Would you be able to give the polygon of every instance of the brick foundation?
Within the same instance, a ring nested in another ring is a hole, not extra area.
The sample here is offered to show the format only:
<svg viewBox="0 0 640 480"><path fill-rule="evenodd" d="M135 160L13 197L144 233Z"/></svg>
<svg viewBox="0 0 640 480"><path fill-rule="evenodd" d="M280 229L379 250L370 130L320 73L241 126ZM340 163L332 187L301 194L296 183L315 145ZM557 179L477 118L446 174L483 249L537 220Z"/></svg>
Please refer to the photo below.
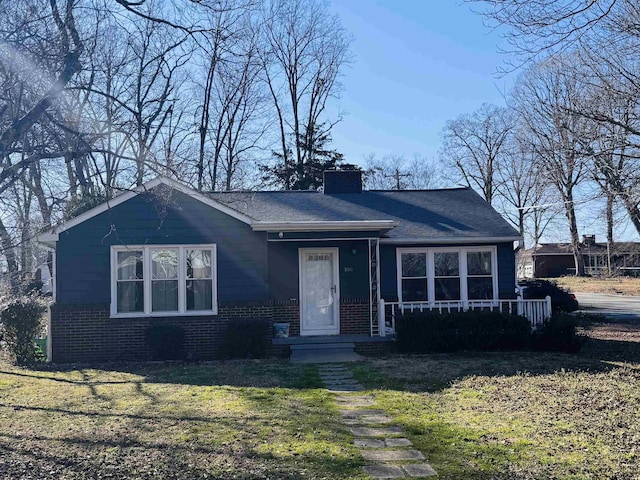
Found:
<svg viewBox="0 0 640 480"><path fill-rule="evenodd" d="M59 363L72 362L89 362L141 360L149 360L149 352L144 339L144 332L154 318L109 318L109 305L59 305L51 306L51 322L52 360ZM173 316L164 318L167 322L181 325L185 331L185 346L188 357L198 361L219 358L222 338L228 322L244 318L264 318L272 322L290 322L290 336L300 336L300 313L298 301L267 301L253 303L219 304L218 315L192 316ZM340 303L340 334L370 334L369 304L353 300ZM270 356L283 356L288 355L288 347L271 344L273 329L269 328L268 341Z"/></svg>

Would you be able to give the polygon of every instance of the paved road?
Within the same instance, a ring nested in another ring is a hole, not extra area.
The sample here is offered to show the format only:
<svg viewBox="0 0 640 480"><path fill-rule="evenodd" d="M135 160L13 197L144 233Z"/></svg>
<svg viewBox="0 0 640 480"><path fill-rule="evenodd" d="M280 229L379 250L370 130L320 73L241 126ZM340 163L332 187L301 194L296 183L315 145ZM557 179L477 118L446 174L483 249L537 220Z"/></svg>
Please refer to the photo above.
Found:
<svg viewBox="0 0 640 480"><path fill-rule="evenodd" d="M580 309L590 313L599 313L618 320L640 321L640 296L625 296L604 294L586 293L576 292L575 295L580 305Z"/></svg>

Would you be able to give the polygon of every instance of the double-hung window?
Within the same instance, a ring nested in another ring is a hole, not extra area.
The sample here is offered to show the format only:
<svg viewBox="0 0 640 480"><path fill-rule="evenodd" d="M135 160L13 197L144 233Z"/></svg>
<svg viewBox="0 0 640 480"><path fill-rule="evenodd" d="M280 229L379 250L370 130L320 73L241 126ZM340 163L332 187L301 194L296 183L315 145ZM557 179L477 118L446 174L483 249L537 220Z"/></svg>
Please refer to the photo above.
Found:
<svg viewBox="0 0 640 480"><path fill-rule="evenodd" d="M433 251L434 276L434 297L436 301L454 301L461 300L460 263L460 256L458 251Z"/></svg>
<svg viewBox="0 0 640 480"><path fill-rule="evenodd" d="M398 280L398 299L403 302L440 301L451 302L494 299L498 297L496 259L496 247L463 247L417 248L397 248Z"/></svg>
<svg viewBox="0 0 640 480"><path fill-rule="evenodd" d="M111 260L112 282L111 315L116 316L149 316L212 314L217 314L216 287L216 252L215 245L168 245L166 246L122 246L112 247Z"/></svg>
<svg viewBox="0 0 640 480"><path fill-rule="evenodd" d="M426 301L428 297L427 256L426 252L406 252L401 257L401 284L402 298L408 301Z"/></svg>

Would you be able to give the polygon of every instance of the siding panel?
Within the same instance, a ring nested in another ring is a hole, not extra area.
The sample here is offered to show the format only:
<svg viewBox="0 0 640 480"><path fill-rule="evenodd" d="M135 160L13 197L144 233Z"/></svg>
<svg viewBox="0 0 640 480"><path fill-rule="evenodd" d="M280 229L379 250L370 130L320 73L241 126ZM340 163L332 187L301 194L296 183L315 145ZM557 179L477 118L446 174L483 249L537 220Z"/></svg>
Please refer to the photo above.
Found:
<svg viewBox="0 0 640 480"><path fill-rule="evenodd" d="M267 298L266 271L266 237L265 233L251 231L249 226L186 195L172 190L168 196L165 188L162 193L162 205L158 206L154 201L157 197L151 192L139 195L60 234L57 250L57 304L97 304L110 302L110 246L115 245L190 244L217 244L218 301L228 301L263 300Z"/></svg>

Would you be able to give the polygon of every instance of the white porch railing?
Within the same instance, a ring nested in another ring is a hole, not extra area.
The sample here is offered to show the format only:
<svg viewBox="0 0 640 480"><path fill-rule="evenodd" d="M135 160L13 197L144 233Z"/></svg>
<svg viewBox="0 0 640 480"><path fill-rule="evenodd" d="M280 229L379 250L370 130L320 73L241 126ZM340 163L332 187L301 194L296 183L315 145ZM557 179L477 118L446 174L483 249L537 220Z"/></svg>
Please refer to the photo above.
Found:
<svg viewBox="0 0 640 480"><path fill-rule="evenodd" d="M378 308L378 329L380 337L395 333L396 314L399 312L430 311L445 313L474 310L495 311L511 314L521 315L530 320L533 330L542 325L545 320L551 317L552 310L551 305L551 299L548 295L545 299L512 299L490 300L455 301L417 302L386 302L381 298Z"/></svg>

